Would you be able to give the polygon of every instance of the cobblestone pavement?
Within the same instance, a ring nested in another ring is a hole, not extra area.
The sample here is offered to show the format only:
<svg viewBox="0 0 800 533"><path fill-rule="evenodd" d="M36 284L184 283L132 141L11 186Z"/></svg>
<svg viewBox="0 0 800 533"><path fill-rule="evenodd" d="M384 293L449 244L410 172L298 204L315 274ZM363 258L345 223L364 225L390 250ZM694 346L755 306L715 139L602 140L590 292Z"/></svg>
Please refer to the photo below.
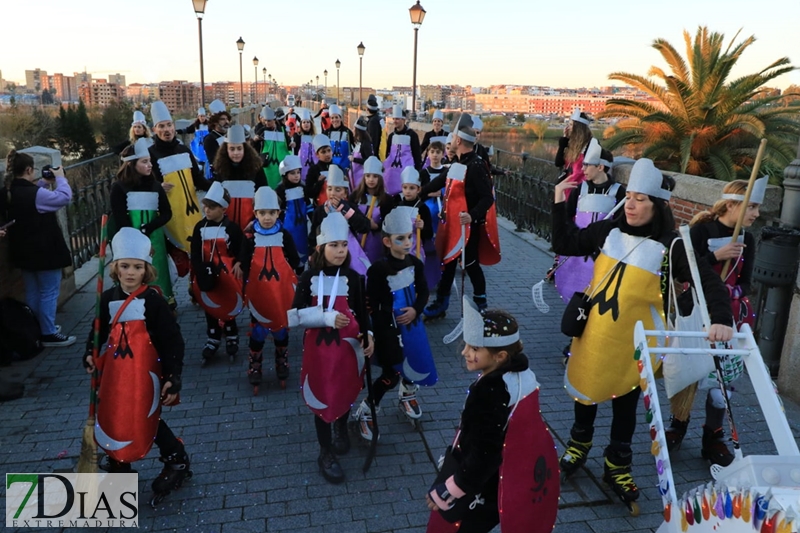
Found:
<svg viewBox="0 0 800 533"><path fill-rule="evenodd" d="M360 471L368 447L358 444L341 460L348 479L343 485L331 486L318 474L316 442L312 417L299 394L300 334L292 331L290 349L291 377L286 391L278 387L271 365L257 397L246 380L246 313L239 318L242 347L234 363L222 356L207 368L200 368L200 354L205 338L203 314L189 303L184 280L178 287L181 327L187 343L182 404L164 411L164 418L185 443L192 458L193 478L153 510L147 504L151 482L161 469L155 449L139 463L140 527L148 531L180 531L210 533L281 531L354 533L424 531L428 516L423 497L435 474L420 435L400 414L393 391L386 395L380 417L381 437L375 463L365 476ZM27 389L24 399L0 404L0 460L3 472L42 472L71 469L77 461L82 430L87 414L89 381L80 364L80 347L50 349L31 361L11 366L10 375L24 378ZM562 350L567 340L558 330L562 306L552 285L545 286L545 297L552 307L550 314L540 314L531 303L531 285L539 280L553 261L545 243L526 233L516 233L505 225L501 232L503 262L487 269L489 307L503 307L520 320L526 352L541 384L541 410L562 453L573 418L572 402L563 390ZM662 521L660 500L643 413L634 440L634 476L641 489L641 516L633 518L599 482L602 472L601 452L607 443L611 409L605 404L599 411L594 449L586 468L565 484L555 533L654 531ZM455 326L461 310L457 301L445 319L428 327L441 382L420 392L425 438L436 459L452 439L468 385L476 377L465 370L456 345L444 345L441 338ZM741 379L733 401L744 453L776 453L748 381ZM709 477L707 464L699 457L703 395L698 395L692 425L682 448L673 458L678 493ZM63 308L58 318L65 331L84 339L89 330L94 302L94 283L87 283ZM786 401L792 429L799 435L800 409Z"/></svg>

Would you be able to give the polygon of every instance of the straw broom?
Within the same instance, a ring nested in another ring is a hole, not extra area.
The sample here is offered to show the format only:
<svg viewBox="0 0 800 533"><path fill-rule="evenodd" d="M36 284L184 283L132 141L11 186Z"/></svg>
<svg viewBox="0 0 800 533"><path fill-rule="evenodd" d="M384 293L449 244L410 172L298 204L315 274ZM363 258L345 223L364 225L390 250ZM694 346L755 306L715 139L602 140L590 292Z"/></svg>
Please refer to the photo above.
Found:
<svg viewBox="0 0 800 533"><path fill-rule="evenodd" d="M94 437L95 414L97 399L97 370L95 369L91 377L91 386L89 408L89 414L83 432L80 455L76 469L78 473L98 473L98 459L97 448ZM107 227L108 215L103 215L101 221L101 241L100 245L95 312L95 317L93 323L93 338L92 357L96 364L99 355L100 305L103 288L103 284L107 239Z"/></svg>

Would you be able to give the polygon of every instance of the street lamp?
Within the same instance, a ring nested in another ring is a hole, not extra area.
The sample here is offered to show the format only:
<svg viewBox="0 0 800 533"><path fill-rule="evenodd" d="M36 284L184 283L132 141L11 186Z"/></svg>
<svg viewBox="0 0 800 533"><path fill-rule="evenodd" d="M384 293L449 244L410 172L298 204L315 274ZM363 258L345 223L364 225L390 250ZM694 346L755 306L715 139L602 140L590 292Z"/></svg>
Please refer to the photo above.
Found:
<svg viewBox="0 0 800 533"><path fill-rule="evenodd" d="M198 21L199 48L200 66L201 88L201 107L205 105L204 90L205 89L204 82L204 71L203 52L202 29L202 18L203 18L207 0L192 0L194 10L196 14Z"/></svg>
<svg viewBox="0 0 800 533"><path fill-rule="evenodd" d="M339 76L339 71L341 63L337 58L335 64L337 71L337 88L336 103L338 106L340 102L339 99L340 95L339 93L340 89Z"/></svg>
<svg viewBox="0 0 800 533"><path fill-rule="evenodd" d="M328 72L326 68L323 73L324 77L324 94L326 98L327 96L327 78Z"/></svg>
<svg viewBox="0 0 800 533"><path fill-rule="evenodd" d="M243 108L243 86L242 63L242 54L245 43L241 37L236 41L237 46L240 56L240 108Z"/></svg>
<svg viewBox="0 0 800 533"><path fill-rule="evenodd" d="M251 103L256 103L257 101L258 94L257 87L257 75L258 71L257 67L259 63L257 56L254 56L253 61L255 75L254 96L251 95L252 101Z"/></svg>
<svg viewBox="0 0 800 533"><path fill-rule="evenodd" d="M412 103L412 116L416 117L416 112L417 64L417 51L418 31L424 19L426 12L420 4L419 0L409 10L411 21L414 28L414 49L413 72Z"/></svg>
<svg viewBox="0 0 800 533"><path fill-rule="evenodd" d="M316 78L315 95L315 96L319 96L319 77L317 74Z"/></svg>
<svg viewBox="0 0 800 533"><path fill-rule="evenodd" d="M265 106L267 101L269 88L266 83L267 70L265 66L262 70L263 78L263 82L265 85Z"/></svg>
<svg viewBox="0 0 800 533"><path fill-rule="evenodd" d="M361 41L357 48L359 56L359 98L358 107L359 115L361 110L362 96L362 73L363 59L363 55L365 51L365 47Z"/></svg>

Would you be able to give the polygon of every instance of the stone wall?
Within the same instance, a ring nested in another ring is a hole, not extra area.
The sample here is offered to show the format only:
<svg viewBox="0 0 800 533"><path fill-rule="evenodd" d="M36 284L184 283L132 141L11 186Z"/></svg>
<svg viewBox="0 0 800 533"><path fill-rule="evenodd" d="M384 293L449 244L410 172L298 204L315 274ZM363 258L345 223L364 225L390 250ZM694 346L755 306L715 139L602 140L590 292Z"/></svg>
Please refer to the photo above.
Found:
<svg viewBox="0 0 800 533"><path fill-rule="evenodd" d="M7 242L3 238L0 242L0 298L11 296L19 300L24 300L24 288L20 271L12 266L9 261ZM38 175L44 165L61 166L61 155L58 150L42 147L32 147L21 151L30 155L34 158L35 170ZM59 296L59 307L76 291L74 274L74 270L71 266L63 269L61 288ZM57 214L58 220L66 242L69 247L70 245L66 208L62 208ZM0 176L5 176L5 160L0 162Z"/></svg>

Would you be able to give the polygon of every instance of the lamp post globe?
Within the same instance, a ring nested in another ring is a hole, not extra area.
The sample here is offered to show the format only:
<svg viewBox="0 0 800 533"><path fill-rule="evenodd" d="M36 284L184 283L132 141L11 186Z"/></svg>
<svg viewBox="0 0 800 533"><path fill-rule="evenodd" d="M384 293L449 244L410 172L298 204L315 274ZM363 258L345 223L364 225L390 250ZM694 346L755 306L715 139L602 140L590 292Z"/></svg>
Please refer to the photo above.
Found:
<svg viewBox="0 0 800 533"><path fill-rule="evenodd" d="M361 109L362 97L362 86L363 56L365 51L365 47L362 41L357 48L359 56L359 93L358 110L360 114Z"/></svg>
<svg viewBox="0 0 800 533"><path fill-rule="evenodd" d="M243 108L243 83L242 62L242 54L244 47L245 43L241 36L236 42L240 57L240 108Z"/></svg>
<svg viewBox="0 0 800 533"><path fill-rule="evenodd" d="M337 89L336 104L339 105L340 101L340 88L339 75L339 71L341 64L341 62L337 59L335 63L335 64L337 71Z"/></svg>
<svg viewBox="0 0 800 533"><path fill-rule="evenodd" d="M416 117L416 98L417 84L416 80L417 74L417 53L418 31L425 17L426 11L421 5L419 0L409 9L410 18L414 28L414 46L413 69L412 98L412 110L411 108L412 117Z"/></svg>

